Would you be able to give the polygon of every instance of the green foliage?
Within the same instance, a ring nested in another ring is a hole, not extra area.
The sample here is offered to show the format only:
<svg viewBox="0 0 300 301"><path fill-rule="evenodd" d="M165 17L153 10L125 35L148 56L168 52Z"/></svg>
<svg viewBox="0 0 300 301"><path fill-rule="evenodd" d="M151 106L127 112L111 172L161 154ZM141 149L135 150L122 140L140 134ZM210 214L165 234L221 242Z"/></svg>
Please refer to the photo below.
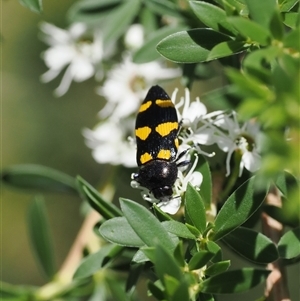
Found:
<svg viewBox="0 0 300 301"><path fill-rule="evenodd" d="M42 11L42 0L19 0L20 3L34 12L39 13L43 12Z"/></svg>
<svg viewBox="0 0 300 301"><path fill-rule="evenodd" d="M53 249L44 200L37 196L29 209L28 221L30 237L39 263L51 283L41 288L21 287L0 284L2 300L60 300L75 301L84 299L91 300L135 300L132 294L142 278L147 280L148 293L157 300L170 301L214 301L217 294L233 294L247 291L266 281L270 271L242 265L234 270L229 267L236 257L227 258L223 253L223 243L230 247L234 254L261 266L279 260L284 265L294 264L300 261L299 144L300 131L299 127L300 33L299 0L217 0L213 1L135 0L81 0L74 3L67 13L69 23L82 22L92 28L101 28L104 38L104 45L114 44L117 49L130 24L141 22L144 26L146 41L133 55L134 62L139 64L153 61L161 57L180 64L183 70L183 82L190 87L195 80L213 77L212 66L218 69L228 80L224 86L202 97L219 110L236 109L241 120L248 121L252 119L260 123L262 133L260 137L262 162L260 170L254 176L244 172L239 178L237 170L216 186L216 178L224 172L220 164L206 159L200 154L196 170L202 174L203 180L200 189L196 189L191 183L187 183L185 191L181 193L182 206L176 215L171 216L163 211L158 204L151 204L150 210L134 200L120 197L120 208L108 200L95 188L79 176L75 179L56 170L36 165L18 165L4 169L1 174L2 182L13 187L36 192L69 193L77 196L102 216L94 228L100 228L92 251L82 245L83 258L68 281L56 280ZM262 211L269 217L288 227L277 244L264 234L252 229ZM31 0L19 0L22 4L36 12L42 12L41 1ZM282 202L282 207L264 203L269 192L275 193ZM241 155L233 149L230 165L241 163Z"/></svg>
<svg viewBox="0 0 300 301"><path fill-rule="evenodd" d="M63 192L68 193L77 193L76 185L75 180L71 177L61 172L48 167L38 165L28 164L23 164L21 165L15 165L11 167L4 169L1 173L1 179L3 183L19 189L24 189L32 191L59 193Z"/></svg>
<svg viewBox="0 0 300 301"><path fill-rule="evenodd" d="M54 276L55 271L54 258L53 245L49 227L49 223L47 217L45 203L43 199L39 197L37 197L30 206L28 214L28 227L31 240L33 248L40 264L46 276L50 279Z"/></svg>

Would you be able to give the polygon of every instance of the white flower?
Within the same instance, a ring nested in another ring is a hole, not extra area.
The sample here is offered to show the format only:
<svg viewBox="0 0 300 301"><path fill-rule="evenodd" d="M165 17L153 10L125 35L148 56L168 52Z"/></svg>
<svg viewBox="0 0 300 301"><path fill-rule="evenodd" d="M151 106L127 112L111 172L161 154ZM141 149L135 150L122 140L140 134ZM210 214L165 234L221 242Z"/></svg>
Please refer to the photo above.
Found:
<svg viewBox="0 0 300 301"><path fill-rule="evenodd" d="M144 39L144 30L142 25L140 24L132 24L127 31L124 38L124 42L127 48L130 49L134 50L139 48L143 45Z"/></svg>
<svg viewBox="0 0 300 301"><path fill-rule="evenodd" d="M126 167L136 167L136 157L135 159L136 148L134 143L127 138L133 130L134 126L134 119L128 119L121 122L116 122L112 120L108 120L104 122L99 124L94 130L86 129L83 130L83 134L86 139L87 146L94 150L93 151L92 154L95 160L99 163L108 163L114 165L123 165Z"/></svg>
<svg viewBox="0 0 300 301"><path fill-rule="evenodd" d="M156 84L158 80L168 79L178 77L181 73L180 69L164 68L157 61L143 64L136 64L132 62L130 56L126 56L121 64L116 65L108 74L108 78L102 87L100 87L97 91L100 95L104 96L107 101L107 103L104 108L100 111L99 116L102 118L110 117L116 119L124 118L136 112L139 106L141 101L145 96L147 92L152 85Z"/></svg>
<svg viewBox="0 0 300 301"><path fill-rule="evenodd" d="M201 102L198 96L195 101L191 102L190 99L190 93L188 87L185 90L185 96L181 97L180 101L176 103L177 90L174 91L171 98L177 110L178 118L181 123L183 129L180 134L179 138L181 141L181 145L185 145L187 147L192 145L198 152L208 156L211 156L215 154L209 154L201 150L200 145L210 145L214 143L214 135L213 137L214 130L210 126L206 119L210 118L211 114L207 114L207 109L205 105Z"/></svg>
<svg viewBox="0 0 300 301"><path fill-rule="evenodd" d="M197 171L195 171L198 161L198 157L195 153L195 159L193 165L185 176L180 169L178 172L178 178L175 183L174 185L175 189L175 194L178 195L183 195L185 192L187 188L188 183L189 183L197 189L199 190L203 180L203 177L201 173Z"/></svg>
<svg viewBox="0 0 300 301"><path fill-rule="evenodd" d="M232 114L222 114L218 115L214 122L215 128L216 129L215 134L216 143L222 151L227 152L226 165L226 169L227 171L226 176L230 175L230 161L232 154L236 151L240 151L242 155L240 165L240 170L239 174L241 175L244 167L249 171L254 172L258 170L260 166L261 158L259 154L256 142L259 132L259 124L252 122L247 122L242 126L240 126L236 116L236 112L232 112Z"/></svg>
<svg viewBox="0 0 300 301"><path fill-rule="evenodd" d="M48 82L56 78L63 69L67 66L66 70L59 86L54 92L56 96L61 96L67 92L72 81L81 82L93 76L96 72L95 67L103 58L103 53L102 40L99 31L94 30L92 40L87 38L88 31L86 25L82 23L73 23L67 31L48 23L44 22L41 25L41 30L43 33L42 39L51 46L43 53L43 57L49 70L40 77L43 82Z"/></svg>

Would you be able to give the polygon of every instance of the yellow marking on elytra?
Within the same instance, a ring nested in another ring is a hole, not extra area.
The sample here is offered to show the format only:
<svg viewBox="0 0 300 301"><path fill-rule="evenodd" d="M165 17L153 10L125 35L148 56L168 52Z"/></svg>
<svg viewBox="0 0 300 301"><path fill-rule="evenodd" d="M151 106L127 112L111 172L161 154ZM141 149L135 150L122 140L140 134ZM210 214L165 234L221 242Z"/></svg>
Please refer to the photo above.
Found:
<svg viewBox="0 0 300 301"><path fill-rule="evenodd" d="M155 128L156 132L160 134L163 137L169 135L172 130L178 129L178 122L165 122L160 124Z"/></svg>
<svg viewBox="0 0 300 301"><path fill-rule="evenodd" d="M179 142L178 138L175 138L174 142L175 142L176 149L180 148L179 147Z"/></svg>
<svg viewBox="0 0 300 301"><path fill-rule="evenodd" d="M140 160L141 164L144 164L149 161L153 159L153 157L147 152L145 153L144 154L140 156Z"/></svg>
<svg viewBox="0 0 300 301"><path fill-rule="evenodd" d="M152 103L151 99L150 101L148 101L145 103L144 103L140 106L139 113L146 111L151 105Z"/></svg>
<svg viewBox="0 0 300 301"><path fill-rule="evenodd" d="M151 132L151 128L147 126L139 128L138 127L135 131L136 136L142 140L146 140Z"/></svg>
<svg viewBox="0 0 300 301"><path fill-rule="evenodd" d="M155 103L159 106L162 107L174 107L174 105L171 100L165 100L157 99Z"/></svg>
<svg viewBox="0 0 300 301"><path fill-rule="evenodd" d="M157 157L157 158L162 159L169 160L171 157L171 152L170 150L162 149L161 149L158 154Z"/></svg>

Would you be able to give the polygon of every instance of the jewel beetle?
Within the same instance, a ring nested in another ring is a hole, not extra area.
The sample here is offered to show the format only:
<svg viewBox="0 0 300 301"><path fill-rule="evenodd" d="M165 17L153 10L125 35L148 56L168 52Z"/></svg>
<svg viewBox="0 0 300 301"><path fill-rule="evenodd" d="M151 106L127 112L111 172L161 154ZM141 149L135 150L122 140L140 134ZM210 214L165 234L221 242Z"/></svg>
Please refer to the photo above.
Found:
<svg viewBox="0 0 300 301"><path fill-rule="evenodd" d="M189 164L186 160L178 164L177 161L185 152L181 153L177 159L177 155L179 144L178 136L179 128L179 124L176 109L169 96L160 86L156 85L151 87L140 107L136 119L135 132L137 147L136 160L139 167L139 172L133 175L133 179L142 186L147 188L158 201L167 201L171 199L173 192L173 186L177 178L178 172L178 166Z"/></svg>

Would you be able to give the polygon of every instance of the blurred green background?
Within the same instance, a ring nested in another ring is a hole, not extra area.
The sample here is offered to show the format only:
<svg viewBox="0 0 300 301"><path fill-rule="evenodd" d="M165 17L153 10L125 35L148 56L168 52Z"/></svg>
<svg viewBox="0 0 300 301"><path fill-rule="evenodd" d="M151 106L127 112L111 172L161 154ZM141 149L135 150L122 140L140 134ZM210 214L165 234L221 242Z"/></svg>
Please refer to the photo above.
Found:
<svg viewBox="0 0 300 301"><path fill-rule="evenodd" d="M104 167L96 163L91 156L91 152L85 145L81 132L84 127L92 128L97 122L97 113L103 105L101 98L94 93L95 83L93 79L80 84L72 83L70 90L65 96L58 98L53 97L53 91L58 85L61 79L61 75L52 82L43 85L38 77L48 69L41 58L41 52L49 47L38 39L38 24L43 20L64 28L68 25L65 19L66 11L74 1L70 0L59 1L43 0L44 12L40 15L36 14L21 6L17 1L8 0L1 2L2 28L1 26L2 46L1 107L2 111L1 122L1 169L16 164L32 163L48 166L62 171L72 176L80 175L92 184L97 185L101 179L101 172ZM31 249L26 224L28 206L35 195L1 186L1 280L15 284L25 284L40 285L45 283ZM78 198L65 195L52 195L46 195L46 204L54 240L56 265L59 267L66 255L82 222L82 216L80 212L80 202ZM297 298L299 291L299 264L288 269L291 294ZM235 260L233 266L239 265L240 261ZM231 300L230 296L223 299ZM262 290L261 286L258 291Z"/></svg>
<svg viewBox="0 0 300 301"><path fill-rule="evenodd" d="M1 121L2 125L1 134L1 169L11 165L29 163L40 164L60 170L72 176L79 174L94 186L99 181L102 167L93 160L91 152L85 145L81 132L84 127L92 128L97 122L97 113L102 106L101 98L94 93L95 83L92 79L82 84L72 83L70 91L64 97L58 98L53 97L53 89L58 86L61 79L61 75L51 83L42 84L38 77L47 70L40 53L49 47L38 39L38 24L43 20L64 28L68 25L65 19L66 11L74 1L70 0L58 1L44 1L44 12L40 15L33 13L15 1L9 1L1 1L2 34L2 53L1 100L2 112ZM44 282L31 250L26 226L27 210L34 194L9 189L1 186L1 275L3 281L18 284L29 284L40 285ZM82 222L82 217L80 213L80 202L78 198L65 195L46 195L46 204L49 216L50 224L54 239L56 260L57 266L61 264Z"/></svg>

